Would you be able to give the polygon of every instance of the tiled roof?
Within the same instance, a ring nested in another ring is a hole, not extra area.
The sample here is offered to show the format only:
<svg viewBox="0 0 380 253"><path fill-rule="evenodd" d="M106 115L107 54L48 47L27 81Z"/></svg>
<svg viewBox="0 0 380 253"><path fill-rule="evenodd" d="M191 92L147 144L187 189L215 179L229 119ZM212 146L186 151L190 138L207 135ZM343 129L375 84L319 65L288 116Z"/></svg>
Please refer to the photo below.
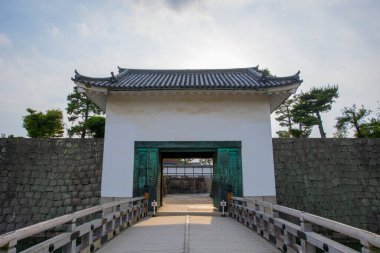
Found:
<svg viewBox="0 0 380 253"><path fill-rule="evenodd" d="M222 69L179 70L157 70L131 69L119 68L119 74L115 75L111 72L111 77L103 78L96 78L84 76L75 71L75 77L71 79L78 84L82 84L88 87L93 87L106 88L110 90L161 90L194 89L199 90L203 89L224 90L256 90L300 84L302 81L299 76L299 72L292 76L284 77L263 76L256 66L252 68Z"/></svg>

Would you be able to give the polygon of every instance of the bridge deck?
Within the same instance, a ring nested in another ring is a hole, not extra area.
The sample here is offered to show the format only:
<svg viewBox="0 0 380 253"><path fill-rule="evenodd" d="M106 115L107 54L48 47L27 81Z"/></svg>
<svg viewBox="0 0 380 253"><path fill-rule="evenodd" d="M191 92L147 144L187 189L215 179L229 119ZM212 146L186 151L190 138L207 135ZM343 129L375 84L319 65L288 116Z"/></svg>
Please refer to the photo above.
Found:
<svg viewBox="0 0 380 253"><path fill-rule="evenodd" d="M200 203L195 199L182 196L170 196L166 203L164 210L166 214L173 212L177 214L173 216L161 216L148 218L131 227L102 247L98 252L111 253L148 252L171 252L175 253L182 252L202 253L213 252L213 253L228 252L274 253L281 252L265 240L249 229L231 218L212 215L205 215L205 211L211 214L213 210L212 206L204 196L200 196ZM180 210L186 214L187 215L180 215ZM193 212L200 211L201 216ZM174 198L182 198L177 201Z"/></svg>

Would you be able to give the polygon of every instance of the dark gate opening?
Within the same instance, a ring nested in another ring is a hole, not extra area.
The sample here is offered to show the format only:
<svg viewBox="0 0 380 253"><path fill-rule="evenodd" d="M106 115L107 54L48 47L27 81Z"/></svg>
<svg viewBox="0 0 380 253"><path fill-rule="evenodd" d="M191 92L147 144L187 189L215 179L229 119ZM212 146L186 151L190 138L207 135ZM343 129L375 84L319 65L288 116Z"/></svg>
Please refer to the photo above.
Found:
<svg viewBox="0 0 380 253"><path fill-rule="evenodd" d="M161 163L162 173L161 190L162 196L169 194L210 194L213 174L215 152L182 152L178 153L168 152L161 154Z"/></svg>

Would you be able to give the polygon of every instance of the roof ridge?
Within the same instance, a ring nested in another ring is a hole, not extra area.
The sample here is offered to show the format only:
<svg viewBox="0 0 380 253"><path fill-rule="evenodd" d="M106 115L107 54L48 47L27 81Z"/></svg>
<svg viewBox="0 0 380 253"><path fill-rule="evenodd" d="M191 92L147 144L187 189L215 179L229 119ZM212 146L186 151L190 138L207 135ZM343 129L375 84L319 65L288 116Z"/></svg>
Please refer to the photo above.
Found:
<svg viewBox="0 0 380 253"><path fill-rule="evenodd" d="M126 68L122 68L118 67L120 73L127 71L135 73L186 73L191 73L218 72L218 73L225 72L229 73L234 72L246 72L250 70L251 69L256 69L256 67L242 68L232 68L212 69L142 69Z"/></svg>

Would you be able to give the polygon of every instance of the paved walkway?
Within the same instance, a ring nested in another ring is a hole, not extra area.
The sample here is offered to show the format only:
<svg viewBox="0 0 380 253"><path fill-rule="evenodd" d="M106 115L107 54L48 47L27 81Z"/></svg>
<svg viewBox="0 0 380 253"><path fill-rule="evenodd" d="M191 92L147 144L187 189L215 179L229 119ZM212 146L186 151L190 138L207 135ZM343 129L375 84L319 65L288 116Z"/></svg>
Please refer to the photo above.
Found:
<svg viewBox="0 0 380 253"><path fill-rule="evenodd" d="M103 253L165 252L166 253L218 253L225 252L276 253L281 252L268 242L246 227L231 218L216 216L180 215L180 209L186 213L190 210L199 210L202 205L201 213L203 214L210 203L210 198L203 196L196 196L192 199L188 196L169 196L166 199L166 213L178 213L174 216L160 216L147 218L129 228L100 249L98 252ZM203 202L194 203L193 206L188 202L194 202L196 198L200 198ZM215 211L211 205L210 215ZM173 209L168 209L171 204ZM181 200L175 201L176 198Z"/></svg>
<svg viewBox="0 0 380 253"><path fill-rule="evenodd" d="M213 205L212 200L208 194L173 194L171 195L166 195L163 200L163 205L158 211L158 216L169 215L205 215L209 216L211 215L215 215L219 216L220 215L217 209Z"/></svg>

